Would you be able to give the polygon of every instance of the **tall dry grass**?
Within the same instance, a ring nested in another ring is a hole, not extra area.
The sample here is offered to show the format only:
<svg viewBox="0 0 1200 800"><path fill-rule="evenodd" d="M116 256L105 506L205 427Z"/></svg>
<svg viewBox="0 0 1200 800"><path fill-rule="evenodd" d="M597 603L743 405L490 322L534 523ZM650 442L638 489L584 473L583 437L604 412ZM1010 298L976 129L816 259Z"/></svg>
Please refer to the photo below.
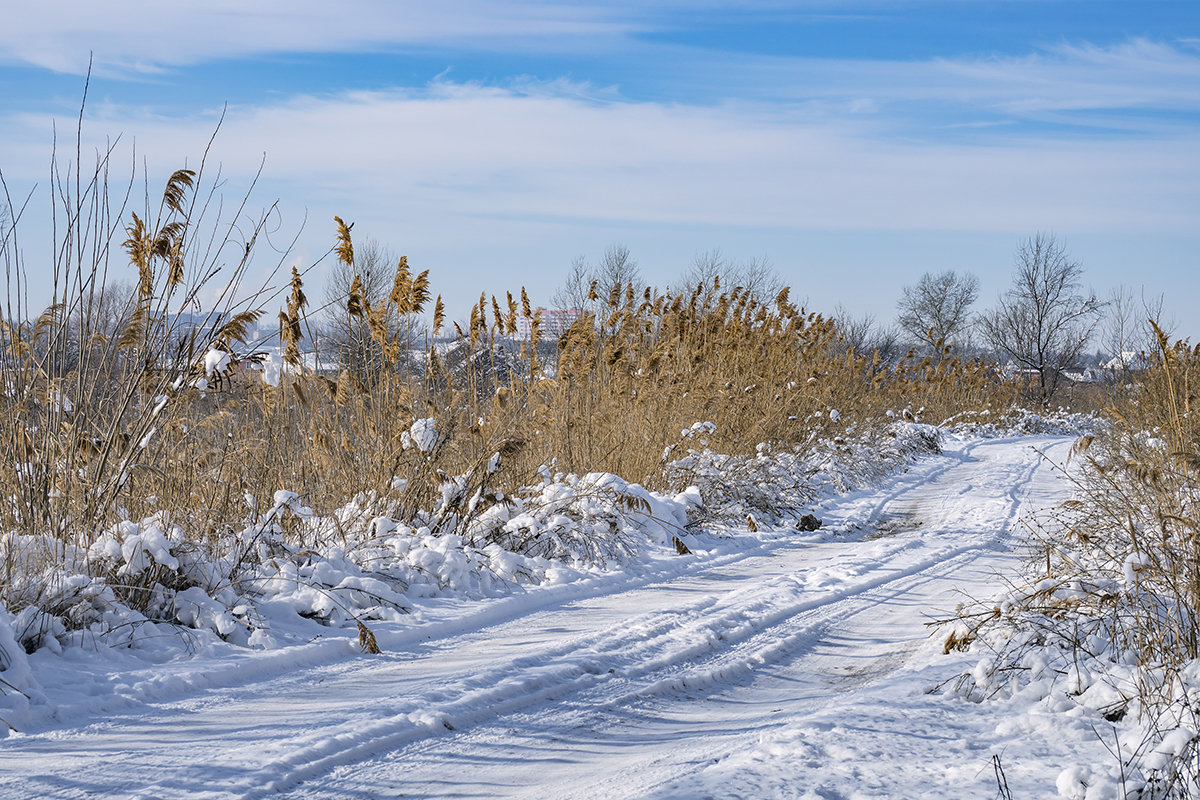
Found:
<svg viewBox="0 0 1200 800"><path fill-rule="evenodd" d="M1083 466L1080 497L1062 512L1063 535L1086 550L1088 558L1054 558L1066 548L1051 553L1049 571L1078 576L1093 585L1105 582L1110 588L1094 595L1095 611L1108 617L1142 663L1175 670L1200 657L1200 424L1193 412L1200 372L1200 348L1181 341L1171 344L1159 329L1159 360L1135 381L1129 393L1117 396L1112 410L1113 426L1106 434L1081 440L1075 451Z"/></svg>
<svg viewBox="0 0 1200 800"><path fill-rule="evenodd" d="M991 693L1016 684L1040 684L1043 692L1060 692L1112 723L1133 723L1116 735L1112 771L1121 796L1143 800L1194 797L1200 786L1200 704L1197 699L1200 658L1200 423L1194 412L1200 369L1200 349L1183 341L1172 343L1157 327L1159 354L1148 370L1130 376L1127 388L1111 393L1107 425L1076 442L1067 474L1076 484L1076 496L1030 522L1035 549L1025 576L1000 603L968 606L955 621L945 647L962 649L979 639L995 650L991 669L961 678L971 692Z"/></svg>
<svg viewBox="0 0 1200 800"><path fill-rule="evenodd" d="M905 358L898 366L856 353L842 344L836 321L793 305L787 288L771 299L716 282L679 295L631 284L592 298L600 313L580 317L549 349L539 340L542 323L524 287L501 298L481 296L453 344L423 343L424 370L412 371L412 356L392 320L433 312L432 334L439 333L446 313L427 270L417 273L401 258L388 296L372 307L354 282L345 309L379 354L359 369L328 374L301 363L309 309L301 270L276 284L285 254L260 289L244 292L269 210L246 225L246 199L224 218L206 165L174 172L159 195L132 202L133 183L111 186L109 152L86 172L79 158L58 174L52 305L33 314L20 300L26 267L14 224L4 234L2 254L9 279L7 321L0 325L0 486L3 544L0 599L11 611L38 601L50 571L89 573L89 549L106 530L155 515L235 572L250 562L250 545L237 537L268 515L304 549L313 533L278 507L276 492L287 489L324 515L355 498L362 517L380 513L442 532L466 529L472 519L532 482L545 465L558 472L611 472L653 488L669 488L680 476L666 468L683 430L701 421L714 423L708 446L719 453L753 453L761 442L800 453L823 438L886 428L890 412L922 415L935 422L967 409L1004 408L1014 395L989 365L952 358ZM149 586L186 580L156 567L138 576L104 576L134 605ZM278 307L279 355L248 352L249 331L273 304ZM355 259L350 227L338 218L329 255L353 270ZM181 323L180 313L207 308L203 320ZM532 341L518 338L522 320L533 333ZM343 526L363 524L359 519L330 516Z"/></svg>
<svg viewBox="0 0 1200 800"><path fill-rule="evenodd" d="M52 170L53 238L49 263L28 264L20 233L25 205L17 204L3 185L10 224L0 233L0 253L7 284L4 318L0 323L0 557L0 599L12 610L36 601L38 594L87 561L86 550L105 528L164 509L217 518L226 510L204 479L206 459L187 461L177 446L183 431L207 437L207 459L231 455L239 444L203 433L231 411L218 397L204 401L191 385L205 374L203 356L212 344L232 349L262 313L279 261L259 288L246 290L258 242L274 210L248 216L248 193L229 210L217 192L222 178L207 166L207 152L195 170L179 169L170 176L160 194L134 199L135 175L119 185L112 179L114 146L85 166L81 144L70 162L54 158ZM37 311L28 308L28 272L51 275L51 305ZM194 324L180 321L200 308L207 309Z"/></svg>

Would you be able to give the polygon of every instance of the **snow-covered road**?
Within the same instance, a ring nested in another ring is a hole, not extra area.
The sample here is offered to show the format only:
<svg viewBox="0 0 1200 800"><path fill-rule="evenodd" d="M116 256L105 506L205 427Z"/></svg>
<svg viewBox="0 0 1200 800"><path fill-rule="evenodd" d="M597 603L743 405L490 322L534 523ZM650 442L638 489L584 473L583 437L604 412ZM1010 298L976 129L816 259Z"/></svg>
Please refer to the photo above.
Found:
<svg viewBox="0 0 1200 800"><path fill-rule="evenodd" d="M1015 568L1022 516L1065 499L1070 486L1037 451L1063 463L1071 440L1045 437L947 443L945 454L922 461L880 488L833 499L819 509L825 535L819 540L763 531L740 549L679 558L672 568L542 590L511 598L435 607L419 624L378 627L382 656L349 654L344 642L324 642L231 663L170 665L127 676L125 700L76 701L42 729L0 740L0 797L377 798L408 797L995 797L994 756L999 756L1014 796L1051 796L1058 771L1068 762L1103 757L1099 741L1008 718L1016 711L1002 703L977 704L930 688L973 666L978 656L944 655L925 623L964 598L989 596Z"/></svg>

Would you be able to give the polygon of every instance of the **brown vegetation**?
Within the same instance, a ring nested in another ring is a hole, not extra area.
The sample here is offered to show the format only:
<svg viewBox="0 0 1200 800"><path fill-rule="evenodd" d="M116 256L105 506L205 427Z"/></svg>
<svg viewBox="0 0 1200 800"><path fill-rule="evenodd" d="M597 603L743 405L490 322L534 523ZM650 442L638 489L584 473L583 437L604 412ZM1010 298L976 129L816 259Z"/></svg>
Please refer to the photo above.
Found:
<svg viewBox="0 0 1200 800"><path fill-rule="evenodd" d="M293 268L279 321L284 370L279 382L264 382L236 356L268 297L232 300L232 287L219 294L222 307L197 328L173 330L172 311L192 305L220 265L242 278L254 248L254 239L203 248L197 174L181 169L168 180L156 213L129 213L122 253L138 275L119 321L102 330L92 309L105 288L106 262L88 257L117 251L101 226L81 224L67 236L85 240L57 274L54 304L30 323L8 322L0 331L5 391L0 401L0 524L9 535L41 537L45 565L78 558L102 532L123 521L161 513L199 543L210 543L254 523L279 489L297 492L309 506L327 513L355 496L373 498L374 506L400 520L436 506L448 476L464 476L467 484L521 488L546 464L562 472L607 471L655 488L669 488L665 463L682 430L701 420L715 423L709 446L724 453L752 453L759 443L802 450L818 438L887 425L892 409L938 421L962 410L1005 407L1013 395L988 365L949 358L913 358L891 366L842 346L835 321L794 306L786 289L769 299L714 281L682 295L626 284L590 298L598 313L583 315L559 338L553 360L516 335L522 317L537 337L541 325L525 293L480 298L460 339L446 347L425 343L424 370L410 371L411 353L388 320L428 311L430 272L416 273L400 258L389 295L374 304L351 284L345 310L372 337L379 358L333 377L301 366L299 349L307 328L302 274ZM1 594L11 608L23 604L19 550L8 546ZM335 257L351 272L356 261L349 226L337 218ZM63 195L76 219L108 201L105 186L80 199ZM459 503L473 496L471 514L503 500L503 492L463 492ZM434 307L434 334L445 316L439 296ZM234 251L232 270L215 255Z"/></svg>

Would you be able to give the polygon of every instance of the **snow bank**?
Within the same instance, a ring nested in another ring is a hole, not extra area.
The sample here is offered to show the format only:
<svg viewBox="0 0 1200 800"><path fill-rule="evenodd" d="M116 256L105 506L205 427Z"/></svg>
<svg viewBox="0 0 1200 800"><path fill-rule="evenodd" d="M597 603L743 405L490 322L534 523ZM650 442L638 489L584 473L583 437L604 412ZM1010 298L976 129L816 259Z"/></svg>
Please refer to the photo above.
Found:
<svg viewBox="0 0 1200 800"><path fill-rule="evenodd" d="M986 604L991 614L974 605L963 609L963 619L949 629L946 650L967 648L979 658L973 670L959 678L955 691L970 700L1008 703L1012 712L1000 733L1052 736L1067 729L1103 738L1113 758L1097 763L1065 764L1056 784L1060 797L1078 800L1133 797L1150 800L1197 796L1200 784L1200 659L1189 663L1180 671L1140 662L1131 646L1139 628L1132 620L1122 620L1121 593L1137 586L1136 560L1113 566L1109 572L1125 574L1125 586L1118 580L1083 581L1077 578L1044 577L1016 587ZM1095 557L1081 549L1076 558Z"/></svg>
<svg viewBox="0 0 1200 800"><path fill-rule="evenodd" d="M326 518L313 514L296 493L280 490L256 523L202 547L161 513L140 521L125 521L104 532L86 552L65 547L49 538L8 537L5 554L24 561L38 579L30 584L25 607L15 617L0 610L0 717L18 728L50 710L31 708L43 700L26 655L43 648L55 653L89 651L92 658L118 647L154 662L227 646L260 650L303 644L325 629L349 629L378 620L402 621L416 604L436 598L504 597L527 589L580 582L653 557L676 557L672 540L683 534L701 499L695 489L664 496L610 474L553 475L546 471L542 483L487 506L480 493L467 502L422 514L411 524L377 513L381 499L361 495ZM34 565L47 548L57 548L59 562L73 567L40 574ZM434 426L414 426L414 445L426 450L437 437Z"/></svg>
<svg viewBox="0 0 1200 800"><path fill-rule="evenodd" d="M1018 406L998 415L987 410L962 412L943 422L939 427L948 433L976 438L992 438L1016 436L1053 435L1080 436L1095 432L1107 426L1107 421L1093 414L1073 412L1060 408L1056 411L1039 413Z"/></svg>
<svg viewBox="0 0 1200 800"><path fill-rule="evenodd" d="M8 653L0 678L22 689L0 697L0 716L20 726L40 697L22 654L44 649L56 653L91 651L90 658L114 649L155 663L233 647L253 651L289 647L332 634L351 639L374 621L402 621L427 603L457 599L498 598L591 580L618 572L635 573L649 563L689 564L679 554L711 558L721 537L745 528L745 522L714 535L697 531L701 519L736 519L751 511L764 521L802 515L818 498L870 483L921 455L937 451L940 433L931 427L898 421L880 436L866 437L849 427L844 436L809 442L805 447L778 452L764 444L753 457L732 457L711 452L704 438L714 430L703 422L684 431L680 441L700 445L667 465L676 492L655 492L611 474L564 475L543 467L540 482L508 494L484 485L495 470L445 478L435 507L401 517L394 502L375 495L360 495L330 514L315 514L294 491L277 491L273 505L250 523L200 544L165 514L120 523L102 534L87 551L75 551L49 539L34 542L11 536L3 546L8 554L58 547L57 562L65 566L51 575L41 574L29 560L31 581L21 614L3 619L0 646ZM429 453L438 444L436 421L418 419L408 432L408 445Z"/></svg>
<svg viewBox="0 0 1200 800"><path fill-rule="evenodd" d="M45 703L40 687L33 674L25 648L19 643L15 631L16 619L0 603L0 725L7 727L15 724L9 719L18 720L28 712L30 703Z"/></svg>
<svg viewBox="0 0 1200 800"><path fill-rule="evenodd" d="M937 427L912 422L895 422L870 435L860 435L852 424L843 436L817 439L784 450L761 443L753 456L737 456L715 453L702 441L703 449L688 449L685 455L666 464L666 475L677 485L695 485L703 498L706 517L729 520L744 519L748 513L765 521L776 522L801 516L821 497L872 484L917 458L939 452L942 433ZM694 426L683 434L689 439L714 429Z"/></svg>

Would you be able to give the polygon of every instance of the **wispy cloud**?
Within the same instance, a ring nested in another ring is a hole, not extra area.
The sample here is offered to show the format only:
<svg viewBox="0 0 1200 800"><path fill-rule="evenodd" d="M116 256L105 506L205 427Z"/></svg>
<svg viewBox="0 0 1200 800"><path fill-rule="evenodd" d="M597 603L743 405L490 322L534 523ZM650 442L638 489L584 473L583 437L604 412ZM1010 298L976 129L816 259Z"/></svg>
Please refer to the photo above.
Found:
<svg viewBox="0 0 1200 800"><path fill-rule="evenodd" d="M217 59L237 59L284 53L400 52L440 47L439 52L606 52L608 58L627 58L644 66L648 81L662 85L658 96L672 96L674 88L693 99L735 98L802 105L812 114L873 116L885 122L910 123L904 135L921 134L912 127L975 125L977 131L1004 119L1091 128L1157 131L1163 123L1157 112L1200 114L1200 48L1192 38L1168 42L1137 38L1103 46L1081 41L1055 41L994 54L897 59L769 56L723 49L718 40L699 45L648 41L636 34L678 28L728 12L711 0L653 0L598 3L593 0L489 2L485 0L443 0L437 3L399 3L388 0L351 0L335 4L313 0L265 0L251 4L229 0L174 5L169 12L147 14L143 3L126 0L98 4L84 0L31 4L0 26L0 63L25 63L64 72L83 72L94 50L100 74L151 74ZM890 10L900 14L896 3L862 0L854 2L749 0L738 9L761 22L771 15ZM930 0L912 0L900 6L930 7Z"/></svg>
<svg viewBox="0 0 1200 800"><path fill-rule="evenodd" d="M135 0L98 3L85 0L63 0L51 3L32 3L7 16L0 30L0 62L23 63L62 72L80 73L86 69L90 52L95 52L99 69L110 73L153 71L215 59L247 57L293 52L353 52L363 50L387 51L407 46L465 44L486 47L507 41L509 47L578 48L580 37L596 38L634 31L634 23L619 20L601 5L533 2L526 0L500 4L479 0L440 0L436 3L413 3L388 0L347 0L335 3L312 0L265 0L249 3L233 0L212 0L151 8Z"/></svg>
<svg viewBox="0 0 1200 800"><path fill-rule="evenodd" d="M938 61L948 79L960 78L960 85L972 87L983 101L1015 114L1047 110L1164 109L1200 111L1200 52L1142 39L1135 39L1109 47L1063 44L1026 57L999 57L974 62Z"/></svg>
<svg viewBox="0 0 1200 800"><path fill-rule="evenodd" d="M1135 39L1105 47L1088 44L1055 44L1021 55L993 55L900 61L864 59L812 59L728 54L718 59L721 66L711 74L717 92L777 102L802 103L837 114L849 108L875 112L883 118L927 123L939 117L959 117L949 123L1042 120L1049 114L1076 114L1075 125L1108 128L1115 119L1096 112L1115 112L1128 115L1123 127L1136 128L1140 116L1166 111L1200 115L1200 50L1190 45ZM1142 128L1157 129L1160 121L1140 119ZM938 113L930 113L930 104L938 104Z"/></svg>
<svg viewBox="0 0 1200 800"><path fill-rule="evenodd" d="M562 82L518 89L443 82L424 89L299 98L268 107L231 109L219 138L219 154L229 175L249 175L266 150L269 176L294 188L311 207L360 203L366 216L427 219L434 228L461 229L463 217L498 216L654 223L810 228L1017 230L1051 226L1079 230L1181 231L1192 228L1200 201L1200 152L1193 137L1162 137L1151 148L1139 141L1062 142L1031 137L986 145L946 145L880 138L876 124L847 117L833 118L767 104L735 103L707 106L624 101ZM163 172L175 168L183 154L198 154L214 118L164 118L125 108L96 108L89 129L136 136L141 155ZM32 148L47 139L44 118L9 117L0 129L10 142Z"/></svg>
<svg viewBox="0 0 1200 800"><path fill-rule="evenodd" d="M720 0L512 0L502 3L485 0L438 0L434 2L397 2L393 0L341 0L335 3L316 0L209 0L150 7L138 0L59 0L26 4L6 16L0 30L0 62L25 63L65 72L79 72L86 68L89 51L96 51L105 70L153 70L221 58L251 57L282 52L352 52L423 44L578 49L582 38L628 35L649 30L687 27L692 16L798 13L846 10L846 0L742 0L734 10ZM895 7L895 0L856 0L854 7ZM910 0L919 5L930 0Z"/></svg>

